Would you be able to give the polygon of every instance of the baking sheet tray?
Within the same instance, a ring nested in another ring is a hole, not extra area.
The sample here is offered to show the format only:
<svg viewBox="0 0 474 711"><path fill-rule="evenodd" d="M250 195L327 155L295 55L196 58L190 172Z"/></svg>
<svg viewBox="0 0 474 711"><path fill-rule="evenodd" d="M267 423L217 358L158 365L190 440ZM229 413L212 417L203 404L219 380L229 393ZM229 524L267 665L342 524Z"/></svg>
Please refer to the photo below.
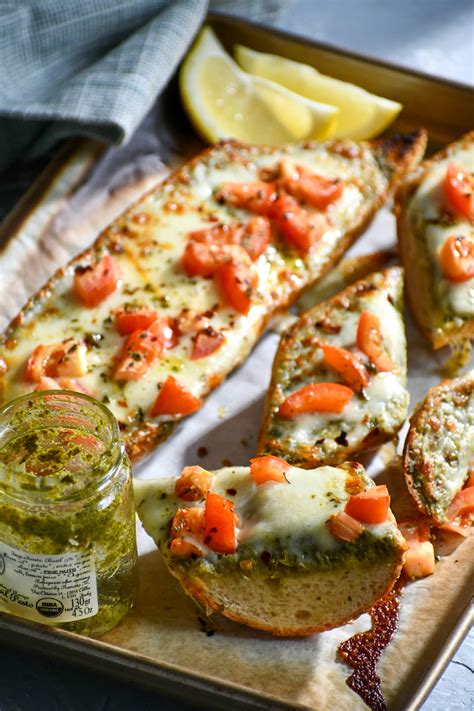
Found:
<svg viewBox="0 0 474 711"><path fill-rule="evenodd" d="M251 706L265 708L335 708L366 708L344 683L350 670L334 658L338 644L355 632L368 628L368 616L333 631L298 640L279 640L216 617L213 636L199 618L198 610L164 568L159 554L144 533L139 531L141 584L140 596L134 612L117 628L97 641L0 614L1 639L72 659L96 669L114 672L206 706ZM201 148L181 109L175 81L169 87L128 146L103 152L91 140L69 145L10 217L0 234L0 297L2 305L0 328L62 262L85 247L111 219L174 166ZM379 664L383 689L391 709L416 708L425 697L469 627L469 606L474 541L472 537L437 565L436 575L408 586L402 604L399 630ZM211 23L229 49L235 41L315 65L319 70L403 102L406 108L394 127L406 131L423 125L429 130L432 148L454 139L469 128L472 92L466 87L417 74L235 19L212 16ZM188 421L136 473L138 477L177 473L184 464L198 461L209 468L221 466L224 457L236 464L245 463L253 453L267 382L262 382L262 372L269 372L278 338L274 333L265 335L246 363L211 396L198 417ZM430 354L408 317L410 387L413 405L439 377L436 371L446 354ZM394 219L385 209L351 252L355 254L390 247L394 241ZM371 463L371 469L382 469L391 451L388 446ZM197 447L206 447L209 455L198 460Z"/></svg>

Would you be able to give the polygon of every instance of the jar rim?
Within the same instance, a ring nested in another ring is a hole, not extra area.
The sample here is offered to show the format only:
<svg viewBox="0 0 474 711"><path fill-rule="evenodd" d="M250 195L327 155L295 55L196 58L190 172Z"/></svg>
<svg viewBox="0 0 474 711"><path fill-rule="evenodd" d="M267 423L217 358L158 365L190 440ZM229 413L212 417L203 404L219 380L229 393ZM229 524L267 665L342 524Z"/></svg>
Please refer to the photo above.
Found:
<svg viewBox="0 0 474 711"><path fill-rule="evenodd" d="M40 403L47 408L53 403L63 407L63 412L67 411L68 405L77 407L86 419L89 410L92 423L95 414L95 419L100 420L101 434L107 433L107 438L101 437L97 426L93 434L105 444L107 455L98 453L96 461L90 466L89 471L94 473L89 482L81 488L63 496L57 496L53 499L48 500L47 490L36 489L27 491L25 496L16 488L2 494L20 503L31 505L40 508L44 507L68 505L78 501L84 503L104 490L120 468L121 461L125 451L117 422L111 411L97 400L86 394L67 390L45 390L22 395L12 400L0 407L0 441L2 436L2 425L7 428L9 420L18 412L25 408L29 411L34 410L34 403ZM104 458L101 472L100 458ZM23 423L19 422L17 432ZM24 426L28 427L27 421Z"/></svg>

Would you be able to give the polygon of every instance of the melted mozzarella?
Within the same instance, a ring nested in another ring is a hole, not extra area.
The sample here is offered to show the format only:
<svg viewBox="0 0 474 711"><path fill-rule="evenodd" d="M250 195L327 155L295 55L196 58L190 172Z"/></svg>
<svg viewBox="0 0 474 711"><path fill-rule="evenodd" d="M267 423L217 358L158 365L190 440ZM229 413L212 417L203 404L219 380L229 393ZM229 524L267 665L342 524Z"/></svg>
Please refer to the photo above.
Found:
<svg viewBox="0 0 474 711"><path fill-rule="evenodd" d="M444 277L438 258L438 252L448 237L454 234L462 236L474 236L474 231L469 221L457 214L455 224L444 224L437 222L446 204L443 187L448 163L452 161L462 166L470 173L474 173L474 142L467 148L459 149L444 160L435 163L428 171L409 204L408 211L408 218L413 228L420 232L425 241L427 250L431 257L436 273L434 285L438 292L441 302L447 304L449 311L462 317L474 317L474 278L458 283L450 281Z"/></svg>
<svg viewBox="0 0 474 711"><path fill-rule="evenodd" d="M294 441L295 445L314 445L316 432L323 432L331 422L341 422L341 428L347 430L347 441L349 445L359 443L373 428L372 418L377 419L377 426L384 430L396 429L401 421L400 410L405 413L409 402L409 396L405 386L406 382L406 341L402 316L387 298L387 289L360 299L360 311L346 312L340 333L331 337L331 344L350 349L354 347L360 313L365 310L371 311L378 316L382 330L384 346L397 367L394 372L377 373L371 377L369 385L364 389L364 396L358 397L355 393L341 413L318 413L304 414L292 419L285 421L285 431ZM334 381L334 371L326 370L323 375L318 375L318 381ZM302 384L298 384L292 391L298 390ZM292 393L287 391L285 397Z"/></svg>
<svg viewBox="0 0 474 711"><path fill-rule="evenodd" d="M266 550L271 551L276 541L291 555L300 555L303 540L310 542L317 550L330 552L338 549L342 543L329 532L328 522L332 515L343 509L349 497L345 487L347 479L351 476L347 471L333 467L326 466L311 470L290 467L286 475L289 483L268 482L257 486L250 475L250 469L245 467L231 467L215 471L212 487L213 491L233 501L239 521L238 542L249 545L257 555ZM175 479L161 479L134 482L137 511L144 528L159 546L167 543L169 524L176 509L184 503L173 495ZM381 524L365 524L365 528L379 538L394 535L394 524L389 519ZM371 480L367 478L367 484L371 486Z"/></svg>
<svg viewBox="0 0 474 711"><path fill-rule="evenodd" d="M387 182L368 149L350 161L321 147L306 149L297 146L288 148L287 153L296 162L319 174L346 179L347 183L342 198L329 208L332 227L309 255L303 259L291 252L279 250L272 244L256 262L259 283L257 300L246 317L220 305L210 318L211 326L224 334L226 340L222 347L207 357L194 361L190 359L192 345L191 336L181 338L179 344L154 363L139 380L122 383L113 381L114 358L124 342L113 325L113 312L128 303L154 308L163 316L176 317L184 307L203 312L214 309L223 299L213 279L190 278L183 272L180 261L189 231L201 229L216 220L226 223L249 219L248 213L215 203L212 192L225 181L249 181L257 179L261 168L274 165L282 154L263 155L257 151L250 153L249 159L237 152L235 162L223 151L217 150L185 170L180 179L150 193L110 227L109 235L119 249L109 248L122 272L122 286L92 310L85 308L72 296L73 266L69 267L56 284L50 299L40 301L21 326L14 331L15 347L1 350L8 366L4 382L3 399L8 400L32 389L24 380L25 363L36 345L54 343L68 337L83 338L87 334L101 334L99 347L88 350L88 372L80 381L94 397L104 400L121 423L131 426L145 416L156 398L158 387L171 373L195 396L202 398L213 384L227 375L249 352L269 311L314 279L328 259L343 234L353 224L366 200L384 193ZM86 257L75 263L86 265L90 258Z"/></svg>

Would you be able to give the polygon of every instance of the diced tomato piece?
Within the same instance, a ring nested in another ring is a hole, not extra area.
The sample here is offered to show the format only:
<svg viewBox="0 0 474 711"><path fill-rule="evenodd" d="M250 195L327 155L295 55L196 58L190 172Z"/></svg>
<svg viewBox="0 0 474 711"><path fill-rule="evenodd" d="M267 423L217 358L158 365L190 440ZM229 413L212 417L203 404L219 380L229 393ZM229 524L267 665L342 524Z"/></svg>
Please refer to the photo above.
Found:
<svg viewBox="0 0 474 711"><path fill-rule="evenodd" d="M115 313L115 324L120 335L129 335L138 330L142 331L146 329L158 318L158 314L154 309L143 307L126 306L125 308L120 310Z"/></svg>
<svg viewBox="0 0 474 711"><path fill-rule="evenodd" d="M135 380L140 378L165 349L172 348L176 341L175 334L168 318L159 317L145 330L137 330L128 337L120 353L114 375L115 380Z"/></svg>
<svg viewBox="0 0 474 711"><path fill-rule="evenodd" d="M204 508L179 508L176 512L171 524L170 531L171 537L175 538L185 533L189 533L199 535L202 533L204 524Z"/></svg>
<svg viewBox="0 0 474 711"><path fill-rule="evenodd" d="M218 274L218 283L223 296L226 302L238 312L245 315L249 312L254 299L254 293L258 285L258 276L251 264L241 261L236 261L232 260L222 266Z"/></svg>
<svg viewBox="0 0 474 711"><path fill-rule="evenodd" d="M189 276L196 276L209 277L216 273L221 267L223 263L228 258L227 253L223 247L219 245L190 241L185 248L182 259L182 264L185 271Z"/></svg>
<svg viewBox="0 0 474 711"><path fill-rule="evenodd" d="M172 376L168 376L162 386L155 402L150 411L150 417L156 417L162 415L181 415L183 416L191 414L201 407L202 402L191 393Z"/></svg>
<svg viewBox="0 0 474 711"><path fill-rule="evenodd" d="M198 547L197 542L194 543L190 540L182 538L173 538L170 543L170 551L173 556L178 557L184 558L197 557L201 557L203 554L202 548Z"/></svg>
<svg viewBox="0 0 474 711"><path fill-rule="evenodd" d="M175 486L175 494L180 498L186 501L197 501L205 498L212 484L212 474L198 465L184 467L179 478L177 480Z"/></svg>
<svg viewBox="0 0 474 711"><path fill-rule="evenodd" d="M87 371L87 350L85 344L77 339L68 339L61 343L49 345L38 345L33 351L28 360L25 373L25 380L28 382L39 382L42 377L54 378L59 376L72 377L76 377L84 375Z"/></svg>
<svg viewBox="0 0 474 711"><path fill-rule="evenodd" d="M447 168L444 186L445 195L448 203L451 208L465 217L469 220L474 220L474 177L463 167L451 161Z"/></svg>
<svg viewBox="0 0 474 711"><path fill-rule="evenodd" d="M121 272L115 260L109 255L105 255L102 259L95 263L86 267L78 266L75 270L73 285L73 290L76 297L88 308L92 308L98 305L108 296L116 290L121 278Z"/></svg>
<svg viewBox="0 0 474 711"><path fill-rule="evenodd" d="M208 327L208 328L198 333L194 341L191 355L191 359L194 360L209 356L221 347L225 341L224 335L220 332L215 331L212 327Z"/></svg>
<svg viewBox="0 0 474 711"><path fill-rule="evenodd" d="M300 165L292 165L287 161L281 161L279 166L280 178L277 184L285 189L287 192L298 200L320 210L324 210L331 204L341 197L344 187L344 182L339 179L332 179L313 173L307 168Z"/></svg>
<svg viewBox="0 0 474 711"><path fill-rule="evenodd" d="M322 382L320 383L312 383L304 386L295 392L288 396L279 408L279 415L288 418L294 418L301 414L311 412L328 412L341 413L353 395L353 391L346 386L335 383Z"/></svg>
<svg viewBox="0 0 474 711"><path fill-rule="evenodd" d="M217 223L199 230L188 232L187 237L189 242L194 242L218 245L240 244L240 239L239 234L243 231L242 223L233 223L229 224L223 223Z"/></svg>
<svg viewBox="0 0 474 711"><path fill-rule="evenodd" d="M359 392L369 384L369 376L365 367L358 357L349 351L341 347L324 344L319 344L323 351L324 359L329 368L336 371L353 391Z"/></svg>
<svg viewBox="0 0 474 711"><path fill-rule="evenodd" d="M270 182L257 181L253 182L231 182L223 184L220 189L216 192L215 197L218 202L224 203L262 215L269 215L272 205L276 198L276 185Z"/></svg>
<svg viewBox="0 0 474 711"><path fill-rule="evenodd" d="M439 252L439 259L444 274L448 280L455 282L461 282L466 281L474 277L474 237L470 236L454 235L450 235L443 244Z"/></svg>
<svg viewBox="0 0 474 711"><path fill-rule="evenodd" d="M245 249L249 255L252 261L256 261L261 254L263 254L269 243L271 238L271 226L269 220L265 217L258 216L251 219L245 226L242 235L240 243Z"/></svg>
<svg viewBox="0 0 474 711"><path fill-rule="evenodd" d="M62 389L61 388L55 379L46 376L42 376L36 384L35 391L54 390Z"/></svg>
<svg viewBox="0 0 474 711"><path fill-rule="evenodd" d="M464 525L473 522L474 506L474 488L472 485L457 492L447 510L446 515L449 522L459 521Z"/></svg>
<svg viewBox="0 0 474 711"><path fill-rule="evenodd" d="M365 311L360 314L357 333L357 345L362 352L367 356L379 372L388 372L393 371L394 365L390 357L383 346L383 337L379 319L375 313Z"/></svg>
<svg viewBox="0 0 474 711"><path fill-rule="evenodd" d="M435 562L435 557L433 544L429 541L425 541L421 542L413 540L408 542L408 548L403 568L403 572L408 578L413 579L426 577L434 572Z"/></svg>
<svg viewBox="0 0 474 711"><path fill-rule="evenodd" d="M390 500L390 496L387 488L384 484L367 489L359 494L351 496L345 506L345 512L362 523L367 523L374 524L383 523L387 518L389 512Z"/></svg>
<svg viewBox="0 0 474 711"><path fill-rule="evenodd" d="M284 483L288 481L285 476L286 472L290 469L290 465L286 461L279 457L271 455L267 455L265 456L257 457L250 460L250 472L252 477L257 485L271 481L280 483Z"/></svg>
<svg viewBox="0 0 474 711"><path fill-rule="evenodd" d="M216 552L227 554L233 554L237 548L236 531L236 517L232 501L210 491L207 496L205 504L204 523L204 543Z"/></svg>
<svg viewBox="0 0 474 711"><path fill-rule="evenodd" d="M304 253L309 252L312 247L320 240L325 231L329 228L329 224L325 216L320 213L311 213L301 208L296 200L288 195L280 195L275 202L271 212L271 216L276 222L283 236L291 246Z"/></svg>
<svg viewBox="0 0 474 711"><path fill-rule="evenodd" d="M253 262L264 252L270 241L271 233L270 221L265 217L257 216L250 219L248 223L219 224L197 231L188 233L189 245L193 242L204 243L217 247L221 246L238 245L244 247ZM196 270L196 254L205 255L204 251L194 248L189 248L189 253L185 259L191 262L190 270ZM220 262L220 252L216 251L216 260ZM201 257L202 261L208 262ZM209 272L209 267L205 270Z"/></svg>
<svg viewBox="0 0 474 711"><path fill-rule="evenodd" d="M340 511L333 515L330 520L329 525L330 532L337 538L345 542L351 542L355 540L363 533L364 529L362 524L344 511Z"/></svg>
<svg viewBox="0 0 474 711"><path fill-rule="evenodd" d="M50 358L54 349L54 346L37 345L31 354L26 364L25 377L25 382L39 382L41 378L45 375Z"/></svg>

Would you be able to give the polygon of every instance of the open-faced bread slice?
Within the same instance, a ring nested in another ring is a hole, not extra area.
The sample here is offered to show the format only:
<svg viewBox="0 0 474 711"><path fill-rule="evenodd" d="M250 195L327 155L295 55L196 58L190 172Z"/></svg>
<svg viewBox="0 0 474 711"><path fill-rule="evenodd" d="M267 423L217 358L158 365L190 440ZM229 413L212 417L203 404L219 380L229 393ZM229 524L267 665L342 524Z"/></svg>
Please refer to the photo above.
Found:
<svg viewBox="0 0 474 711"><path fill-rule="evenodd" d="M276 457L262 457L251 460L251 468L231 467L208 473L198 467L186 467L180 478L135 482L137 510L143 526L159 547L171 572L197 602L238 622L279 635L304 635L338 626L359 615L390 589L400 573L406 547L389 508L389 497L385 486L375 487L360 464L346 464L340 468L324 467L310 471L293 467Z"/></svg>
<svg viewBox="0 0 474 711"><path fill-rule="evenodd" d="M413 314L421 330L432 345L436 349L463 339L473 339L474 333L474 130L422 164L403 184L397 194L396 209L398 224L398 240L401 258L406 271L407 294Z"/></svg>
<svg viewBox="0 0 474 711"><path fill-rule="evenodd" d="M419 404L411 419L410 428L405 444L403 460L405 478L411 495L420 511L438 524L444 524L451 518L448 514L451 504L474 470L474 370L471 370L467 375L441 384L430 389L423 401Z"/></svg>
<svg viewBox="0 0 474 711"><path fill-rule="evenodd" d="M322 464L337 464L394 437L407 417L409 395L406 389L406 342L402 314L403 273L401 267L394 267L360 280L337 295L305 312L282 337L274 362L272 376L266 402L258 449L260 453L276 454L299 466L312 467Z"/></svg>
<svg viewBox="0 0 474 711"><path fill-rule="evenodd" d="M181 418L197 410L208 393L246 357L271 317L292 302L302 289L326 273L367 225L392 189L421 157L426 141L423 131L368 143L337 141L320 144L308 143L280 148L242 145L229 140L204 152L133 205L101 234L94 246L65 266L34 296L0 338L0 401L5 401L36 388L68 388L84 390L107 405L116 416L131 457L136 461L166 438Z"/></svg>

